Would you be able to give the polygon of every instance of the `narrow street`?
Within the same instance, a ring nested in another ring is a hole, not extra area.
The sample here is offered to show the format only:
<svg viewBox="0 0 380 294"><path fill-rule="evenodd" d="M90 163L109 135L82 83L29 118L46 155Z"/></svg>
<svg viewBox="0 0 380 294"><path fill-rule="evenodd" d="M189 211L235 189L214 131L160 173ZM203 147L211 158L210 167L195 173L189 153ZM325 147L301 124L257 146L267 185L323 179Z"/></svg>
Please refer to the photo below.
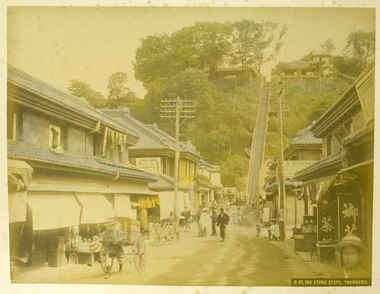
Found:
<svg viewBox="0 0 380 294"><path fill-rule="evenodd" d="M148 242L146 271L142 273L137 273L133 264L124 266L125 272L122 276L117 273L117 264L114 264L113 271L109 279L105 279L98 262L92 267L80 264L68 264L57 268L53 267L46 267L17 273L14 283L58 283L81 284L119 284L142 285L215 286L289 286L291 277L326 277L331 266L310 262L306 262L294 252L293 248L288 241L269 241L263 236L257 237L255 232L253 210L244 215L241 225L230 224L227 229L227 239L223 242L217 237L197 237L195 223L193 223L192 231L182 233L181 240L177 243L169 243L159 246L154 246ZM266 228L262 232L266 236Z"/></svg>

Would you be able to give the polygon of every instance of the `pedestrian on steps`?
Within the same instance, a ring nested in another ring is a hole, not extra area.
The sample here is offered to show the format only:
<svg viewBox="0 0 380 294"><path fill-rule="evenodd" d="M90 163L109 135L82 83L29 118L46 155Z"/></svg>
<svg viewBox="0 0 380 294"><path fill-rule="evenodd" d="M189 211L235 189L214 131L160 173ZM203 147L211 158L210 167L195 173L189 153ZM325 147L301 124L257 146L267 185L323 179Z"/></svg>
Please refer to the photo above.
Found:
<svg viewBox="0 0 380 294"><path fill-rule="evenodd" d="M225 239L226 233L225 235L226 227L228 224L230 219L228 215L225 213L223 208L220 209L220 214L218 215L217 220L216 226L219 226L220 230L221 241L224 241Z"/></svg>

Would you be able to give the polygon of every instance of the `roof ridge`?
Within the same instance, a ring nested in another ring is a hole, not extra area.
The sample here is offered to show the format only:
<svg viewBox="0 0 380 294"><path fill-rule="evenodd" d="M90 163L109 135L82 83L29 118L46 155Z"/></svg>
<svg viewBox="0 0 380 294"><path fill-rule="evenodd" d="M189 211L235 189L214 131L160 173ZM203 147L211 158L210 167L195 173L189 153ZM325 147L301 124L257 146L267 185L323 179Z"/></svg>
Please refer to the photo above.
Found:
<svg viewBox="0 0 380 294"><path fill-rule="evenodd" d="M148 126L148 124L146 124L140 121L135 118L130 114L126 112L120 111L121 115L121 117L127 119L129 123L134 124L135 127L141 131L150 138L154 140L158 143L162 145L163 145L160 141L160 137L153 132ZM113 112L113 110L112 110L108 112Z"/></svg>
<svg viewBox="0 0 380 294"><path fill-rule="evenodd" d="M114 128L125 128L126 126L118 121L93 107L89 105L86 99L75 96L62 90L27 73L11 65L8 65L8 71L7 80L14 84L21 86L33 92L38 94L39 96L47 98L66 107L70 108L74 108L77 112L83 112L84 110L78 109L79 106L84 107L86 111L86 115L92 119L102 121L107 127ZM46 88L51 90L61 96L51 96L45 93L32 88L28 85L23 84L22 82L16 79L9 76L9 73L20 76L20 77L41 85ZM66 98L73 103L77 105L76 109L65 100ZM130 131L132 132L127 135L136 136L138 135L130 129Z"/></svg>
<svg viewBox="0 0 380 294"><path fill-rule="evenodd" d="M8 69L24 77L35 81L42 84L46 87L51 89L65 96L66 96L73 101L86 106L90 106L88 102L85 98L81 98L74 95L56 87L38 78L19 69L14 66L8 64Z"/></svg>

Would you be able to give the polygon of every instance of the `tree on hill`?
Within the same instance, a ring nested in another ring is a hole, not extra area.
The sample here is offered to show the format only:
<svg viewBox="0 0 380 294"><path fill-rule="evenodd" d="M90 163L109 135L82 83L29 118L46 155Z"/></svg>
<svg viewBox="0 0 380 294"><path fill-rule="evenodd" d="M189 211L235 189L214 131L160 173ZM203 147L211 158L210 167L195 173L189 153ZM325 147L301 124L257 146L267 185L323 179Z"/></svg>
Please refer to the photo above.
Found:
<svg viewBox="0 0 380 294"><path fill-rule="evenodd" d="M108 79L108 83L107 87L109 91L108 99L106 105L107 108L114 108L126 106L130 106L130 104L134 103L137 98L135 94L131 92L128 86L128 80L126 72L114 72Z"/></svg>
<svg viewBox="0 0 380 294"><path fill-rule="evenodd" d="M82 98L85 98L89 104L91 106L95 108L101 108L105 106L106 102L107 102L105 98L101 93L96 91L91 88L91 85L78 79L74 79L76 80L69 80L69 85L67 89L72 95Z"/></svg>
<svg viewBox="0 0 380 294"><path fill-rule="evenodd" d="M230 38L233 28L229 23L205 22L200 22L190 27L186 27L174 33L172 36L174 47L183 49L187 48L188 52L194 56L196 60L197 68L208 71L212 75L215 70L221 63L230 50L231 47Z"/></svg>
<svg viewBox="0 0 380 294"><path fill-rule="evenodd" d="M359 59L362 65L364 66L374 57L375 53L375 31L367 32L357 31L359 32L351 32L347 39L347 43L345 49L345 53L348 57L355 58Z"/></svg>
<svg viewBox="0 0 380 294"><path fill-rule="evenodd" d="M248 165L244 149L250 147L255 121L256 108L260 91L260 79L238 84L229 80L220 80L213 78L213 73L217 67L227 63L234 65L243 65L247 70L255 68L259 70L262 63L271 59L282 46L281 40L286 31L285 26L279 33L276 23L247 21L235 22L213 23L208 22L198 23L192 26L183 28L171 34L152 35L141 40L141 45L136 51L134 66L136 79L142 81L147 93L143 101L135 108L136 112L132 111L132 115L146 123L158 123L161 129L171 134L175 131L173 125L166 119L160 119L160 109L161 99L172 99L178 96L183 99L194 99L196 108L195 119L188 121L181 126L181 140L191 140L200 152L205 160L218 164L226 173L223 184L230 186L242 186L243 171ZM229 166L235 158L236 169ZM274 39L277 32L279 37Z"/></svg>
<svg viewBox="0 0 380 294"><path fill-rule="evenodd" d="M365 68L374 58L375 54L375 31L369 32L365 32L359 31L350 33L347 39L347 42L342 55L338 55L333 57L332 62L334 68L337 73L343 76L355 79Z"/></svg>
<svg viewBox="0 0 380 294"><path fill-rule="evenodd" d="M333 53L331 52L335 50L335 42L331 39L329 39L327 40L320 45L323 50L329 53Z"/></svg>
<svg viewBox="0 0 380 294"><path fill-rule="evenodd" d="M238 64L245 70L255 69L258 72L260 72L261 66L264 63L269 61L275 57L283 44L281 41L287 30L287 26L283 26L277 40L275 40L275 33L278 26L277 24L269 21L259 23L252 20L245 20L232 23L234 28L233 37L233 44L231 58L232 64ZM272 46L274 47L270 53L265 51Z"/></svg>

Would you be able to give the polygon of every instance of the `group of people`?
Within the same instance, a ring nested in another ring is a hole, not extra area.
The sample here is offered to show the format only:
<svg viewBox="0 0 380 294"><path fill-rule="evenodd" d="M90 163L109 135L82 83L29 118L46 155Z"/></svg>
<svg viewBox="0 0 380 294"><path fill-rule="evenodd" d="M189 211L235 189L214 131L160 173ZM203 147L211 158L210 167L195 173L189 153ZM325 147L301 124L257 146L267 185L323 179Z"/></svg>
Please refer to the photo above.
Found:
<svg viewBox="0 0 380 294"><path fill-rule="evenodd" d="M349 236L342 239L342 240L336 247L337 251L340 255L341 265L339 272L337 273L337 277L342 278L363 278L370 277L369 270L362 267L362 264L365 258L366 249L361 239L356 236ZM107 251L113 254L119 262L119 273L123 273L123 261L124 253L120 242L111 242L117 240L119 241L127 239L125 235L118 227L118 222L112 218L105 224L107 229L99 235L99 240L109 240L111 241L102 245L107 247ZM199 214L198 222L202 228L207 225L206 230L211 226L212 232L211 236L216 236L217 232L216 227L219 227L221 240L225 240L226 234L226 227L229 223L230 217L225 213L223 208L220 208L220 212L218 215L215 207L211 207L212 212L210 216L208 212L208 208L202 208ZM277 219L272 219L270 228L268 229L269 239L279 240L280 235ZM262 223L258 220L257 225L257 235L260 235ZM106 260L106 266L111 266L110 259ZM106 274L105 278L109 278L109 274Z"/></svg>
<svg viewBox="0 0 380 294"><path fill-rule="evenodd" d="M223 208L220 208L220 213L218 214L215 207L211 207L211 216L209 213L209 208L199 208L197 215L198 226L199 232L199 236L207 236L207 231L211 226L211 236L217 236L217 231L216 227L219 227L220 233L221 241L224 241L226 236L226 227L229 223L230 219L229 215L225 213Z"/></svg>

